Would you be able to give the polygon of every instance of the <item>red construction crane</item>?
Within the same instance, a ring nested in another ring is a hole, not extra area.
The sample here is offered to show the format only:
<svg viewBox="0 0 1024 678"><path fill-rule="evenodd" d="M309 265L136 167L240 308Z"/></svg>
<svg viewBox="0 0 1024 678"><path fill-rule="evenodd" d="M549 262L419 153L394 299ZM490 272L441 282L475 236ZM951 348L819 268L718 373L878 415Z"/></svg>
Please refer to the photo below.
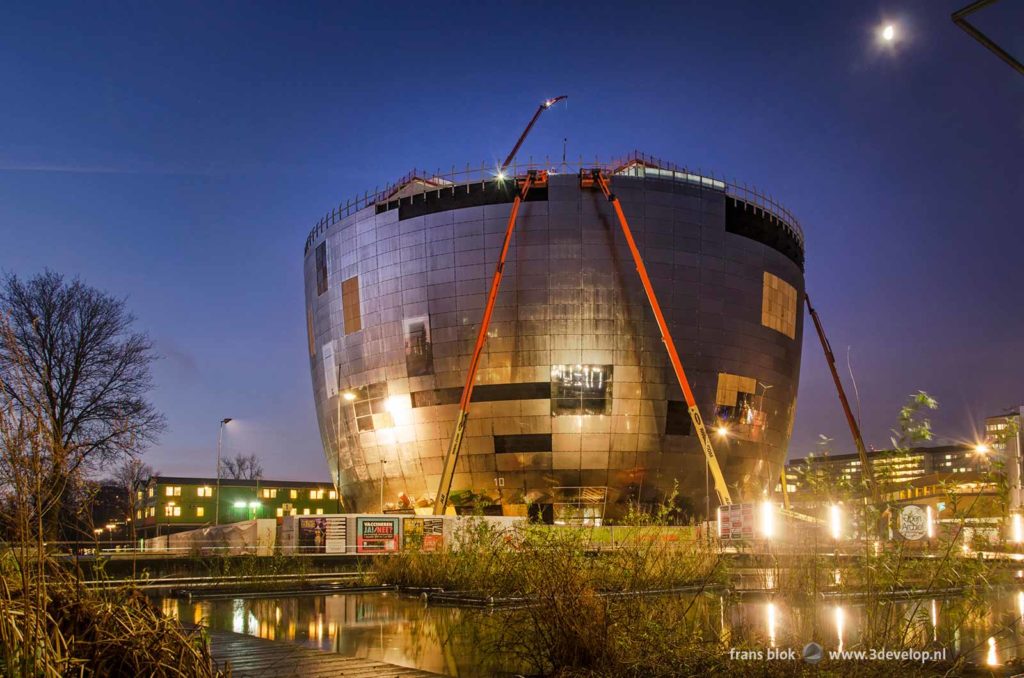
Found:
<svg viewBox="0 0 1024 678"><path fill-rule="evenodd" d="M835 359L818 314L811 304L809 297L805 292L806 306L813 321L821 344L849 427L861 462L862 476L868 486L872 499L876 505L880 503L880 492L874 478L872 466L857 422L853 414L835 365ZM783 477L783 485L785 488L785 481Z"/></svg>

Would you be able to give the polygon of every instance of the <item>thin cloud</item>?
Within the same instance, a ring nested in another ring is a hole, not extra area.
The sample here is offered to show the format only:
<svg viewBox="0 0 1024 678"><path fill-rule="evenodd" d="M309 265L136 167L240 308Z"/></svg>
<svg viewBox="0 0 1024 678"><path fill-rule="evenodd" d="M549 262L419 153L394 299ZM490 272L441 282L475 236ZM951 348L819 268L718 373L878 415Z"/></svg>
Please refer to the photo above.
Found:
<svg viewBox="0 0 1024 678"><path fill-rule="evenodd" d="M209 175L213 173L205 169L200 171L150 167L137 167L119 166L29 163L6 163L0 162L0 171L11 172L42 173L97 174L124 175Z"/></svg>

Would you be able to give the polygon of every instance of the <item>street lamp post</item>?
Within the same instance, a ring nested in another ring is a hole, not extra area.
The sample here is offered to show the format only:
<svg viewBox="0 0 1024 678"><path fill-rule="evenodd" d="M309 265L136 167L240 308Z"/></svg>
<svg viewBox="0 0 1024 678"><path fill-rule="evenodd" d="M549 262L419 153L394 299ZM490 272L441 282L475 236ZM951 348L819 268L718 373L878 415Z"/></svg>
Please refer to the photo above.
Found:
<svg viewBox="0 0 1024 678"><path fill-rule="evenodd" d="M220 423L218 438L217 455L216 481L215 514L215 525L219 525L220 490L221 468L221 456L224 427L233 420L230 418L223 418Z"/></svg>

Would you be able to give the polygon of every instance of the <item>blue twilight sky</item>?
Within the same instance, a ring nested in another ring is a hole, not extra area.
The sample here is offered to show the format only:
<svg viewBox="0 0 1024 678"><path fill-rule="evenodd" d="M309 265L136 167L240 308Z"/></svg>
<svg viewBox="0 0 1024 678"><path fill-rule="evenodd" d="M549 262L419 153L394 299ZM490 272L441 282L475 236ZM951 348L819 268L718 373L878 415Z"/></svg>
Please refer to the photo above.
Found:
<svg viewBox="0 0 1024 678"><path fill-rule="evenodd" d="M7 5L0 12L0 269L28 276L48 266L126 298L164 357L156 368L155 402L168 416L169 430L146 458L167 475L212 473L218 419L235 417L225 448L260 454L269 478L327 478L314 416L306 353L301 271L303 242L312 224L330 206L411 170L501 160L541 98L568 93L568 105L547 113L521 155L559 155L566 136L569 156L617 155L635 149L763 187L799 217L807 235L807 283L844 369L850 346L868 442L882 447L904 396L923 388L941 400L937 430L950 438L968 438L979 418L1024 401L1021 255L1024 249L1024 79L950 23L949 14L967 0L869 2L522 3L91 3ZM792 456L807 453L822 432L852 450L816 337L807 331ZM976 24L1024 59L1024 3L1006 1L977 14ZM890 20L897 28L895 45L880 49L875 33Z"/></svg>

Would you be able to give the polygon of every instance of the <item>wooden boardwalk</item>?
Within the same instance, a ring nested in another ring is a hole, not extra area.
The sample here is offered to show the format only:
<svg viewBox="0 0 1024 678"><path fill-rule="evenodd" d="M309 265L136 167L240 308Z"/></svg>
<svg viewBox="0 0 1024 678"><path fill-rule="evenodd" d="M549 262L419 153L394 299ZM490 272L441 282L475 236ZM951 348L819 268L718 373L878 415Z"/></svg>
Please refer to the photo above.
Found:
<svg viewBox="0 0 1024 678"><path fill-rule="evenodd" d="M380 678L405 677L420 678L433 677L437 674L378 661L343 656L282 641L272 641L226 631L208 631L213 657L222 667L228 662L233 678L243 678L269 676L276 678L323 678L336 676L358 678Z"/></svg>

